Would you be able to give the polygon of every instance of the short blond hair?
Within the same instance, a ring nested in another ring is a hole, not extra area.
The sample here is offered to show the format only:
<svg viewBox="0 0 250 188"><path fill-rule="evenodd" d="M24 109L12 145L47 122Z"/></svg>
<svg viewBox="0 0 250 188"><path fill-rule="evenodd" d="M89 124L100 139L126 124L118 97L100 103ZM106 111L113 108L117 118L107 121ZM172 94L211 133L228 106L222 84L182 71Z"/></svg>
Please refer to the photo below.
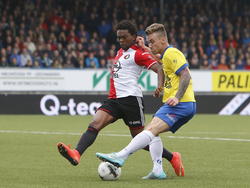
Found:
<svg viewBox="0 0 250 188"><path fill-rule="evenodd" d="M155 23L147 27L145 31L147 35L151 34L156 32L159 33L164 36L167 37L167 34L165 28L163 24Z"/></svg>

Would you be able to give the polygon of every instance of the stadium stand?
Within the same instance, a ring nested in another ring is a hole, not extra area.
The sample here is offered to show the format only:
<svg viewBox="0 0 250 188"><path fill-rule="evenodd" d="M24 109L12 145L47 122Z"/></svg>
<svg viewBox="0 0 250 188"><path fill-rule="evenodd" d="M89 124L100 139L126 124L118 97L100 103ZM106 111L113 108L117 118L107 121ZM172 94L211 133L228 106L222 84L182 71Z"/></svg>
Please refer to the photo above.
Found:
<svg viewBox="0 0 250 188"><path fill-rule="evenodd" d="M154 22L160 22L160 1L154 1L140 0L136 1L130 0L107 0L103 1L95 0L27 0L23 1L3 0L0 3L0 67L21 67L44 68L107 68L110 62L114 60L115 52L118 47L115 34L115 24L122 19L128 19L132 20L138 25L138 35L145 35L144 31L145 27ZM190 0L165 0L164 5L164 24L168 31L168 36L171 44L182 50L188 59L191 69L250 70L250 1L244 0L212 0L208 1Z"/></svg>

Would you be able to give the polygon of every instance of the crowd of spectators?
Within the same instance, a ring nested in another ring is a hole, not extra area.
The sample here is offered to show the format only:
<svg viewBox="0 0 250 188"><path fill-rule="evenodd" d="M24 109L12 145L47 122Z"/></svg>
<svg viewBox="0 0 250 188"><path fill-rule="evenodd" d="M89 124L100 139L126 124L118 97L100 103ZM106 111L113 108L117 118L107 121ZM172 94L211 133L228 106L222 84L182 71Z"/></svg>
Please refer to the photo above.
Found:
<svg viewBox="0 0 250 188"><path fill-rule="evenodd" d="M27 0L23 1L5 0L0 0L0 67L23 67L46 68L107 68L114 60L116 51L119 47L116 40L115 26L121 19L129 19L136 23L139 35L145 35L144 30L148 25L154 22L160 22L161 18L160 11L160 0L151 1L143 0L76 0L72 1L68 0ZM164 19L163 23L166 27L170 44L181 50L187 58L191 69L217 69L222 70L235 69L250 70L250 1L244 0L210 0L206 1L194 0L164 0Z"/></svg>

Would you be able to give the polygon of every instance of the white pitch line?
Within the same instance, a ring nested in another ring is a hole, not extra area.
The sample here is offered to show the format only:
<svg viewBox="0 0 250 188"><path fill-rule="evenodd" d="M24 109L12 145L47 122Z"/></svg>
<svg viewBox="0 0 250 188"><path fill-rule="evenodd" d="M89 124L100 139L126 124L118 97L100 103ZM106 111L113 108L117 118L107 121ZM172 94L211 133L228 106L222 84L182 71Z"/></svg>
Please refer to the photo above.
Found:
<svg viewBox="0 0 250 188"><path fill-rule="evenodd" d="M25 134L43 135L74 135L80 136L81 134L82 133L70 132L57 132L39 131L31 131L13 130L0 130L0 133L8 133ZM204 137L200 137L182 136L166 136L167 138L176 139L183 139L200 140L206 140L223 141L229 141L246 142L250 142L250 139L229 138L222 138ZM116 134L104 133L99 134L103 136L124 137L131 137L131 135L127 134Z"/></svg>
<svg viewBox="0 0 250 188"><path fill-rule="evenodd" d="M168 138L183 139L199 140L207 140L222 141L231 141L246 142L250 142L250 139L246 139L230 138L220 138L204 137L197 137L181 136L167 136Z"/></svg>
<svg viewBox="0 0 250 188"><path fill-rule="evenodd" d="M23 134L27 134L42 135L81 135L80 133L66 132L55 132L39 131L30 131L14 130L0 130L0 133L12 133Z"/></svg>

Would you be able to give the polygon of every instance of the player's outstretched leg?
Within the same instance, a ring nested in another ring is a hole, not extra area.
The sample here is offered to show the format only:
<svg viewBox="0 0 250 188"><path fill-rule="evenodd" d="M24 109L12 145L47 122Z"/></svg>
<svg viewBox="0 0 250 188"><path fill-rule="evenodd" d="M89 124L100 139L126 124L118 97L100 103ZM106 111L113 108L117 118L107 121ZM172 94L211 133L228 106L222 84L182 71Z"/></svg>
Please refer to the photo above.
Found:
<svg viewBox="0 0 250 188"><path fill-rule="evenodd" d="M173 157L171 161L170 162L175 171L176 175L179 176L184 176L184 168L181 158L181 154L178 152L173 152L172 155L173 153Z"/></svg>
<svg viewBox="0 0 250 188"><path fill-rule="evenodd" d="M58 150L61 155L68 160L71 164L75 166L79 164L80 160L80 155L78 151L74 149L71 149L70 146L65 145L65 144L60 142L60 143L57 144Z"/></svg>
<svg viewBox="0 0 250 188"><path fill-rule="evenodd" d="M147 176L142 177L142 179L146 179L144 180L149 179L166 179L167 177L166 173L163 171L159 174L155 174L154 172L150 172Z"/></svg>
<svg viewBox="0 0 250 188"><path fill-rule="evenodd" d="M118 167L122 167L124 164L125 160L117 156L116 153L105 154L103 153L96 153L96 155L100 160L109 162Z"/></svg>

